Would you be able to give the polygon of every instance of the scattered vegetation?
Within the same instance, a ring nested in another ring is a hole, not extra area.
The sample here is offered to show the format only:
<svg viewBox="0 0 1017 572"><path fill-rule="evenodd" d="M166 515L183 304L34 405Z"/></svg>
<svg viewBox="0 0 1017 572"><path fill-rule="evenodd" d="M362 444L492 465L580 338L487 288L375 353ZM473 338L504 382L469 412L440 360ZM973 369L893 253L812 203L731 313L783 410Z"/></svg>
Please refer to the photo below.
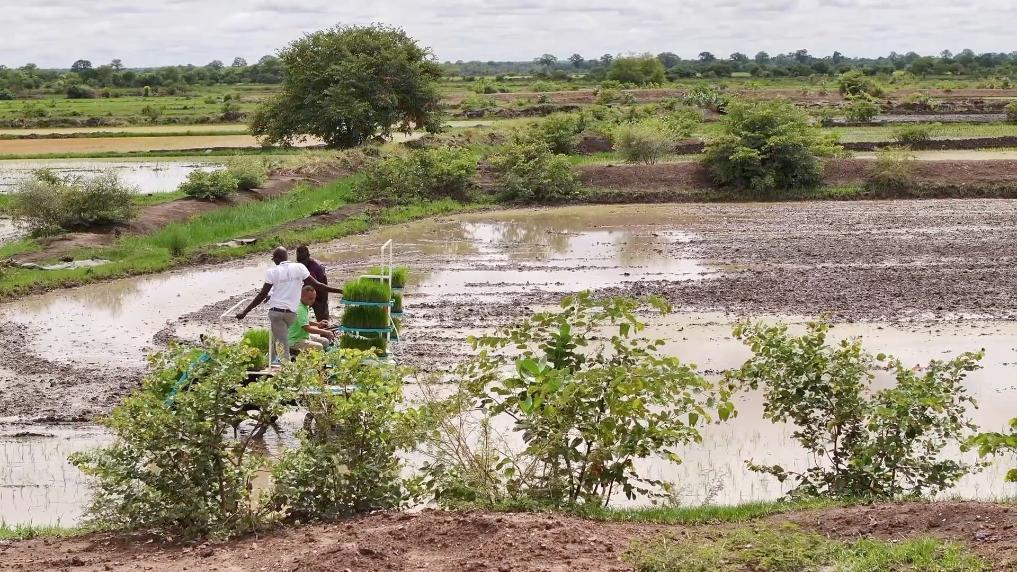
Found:
<svg viewBox="0 0 1017 572"><path fill-rule="evenodd" d="M858 70L853 70L843 74L838 77L837 82L840 93L846 97L879 97L883 95L883 90L872 78L868 77Z"/></svg>
<svg viewBox="0 0 1017 572"><path fill-rule="evenodd" d="M1013 101L1008 103L1005 109L1006 120L1008 123L1017 124L1017 101Z"/></svg>
<svg viewBox="0 0 1017 572"><path fill-rule="evenodd" d="M859 97L853 97L845 107L844 110L847 120L854 123L867 123L872 121L882 110L877 100L869 97L861 96Z"/></svg>
<svg viewBox="0 0 1017 572"><path fill-rule="evenodd" d="M477 168L478 159L470 150L458 148L440 148L415 151L403 156L397 156L373 163L365 170L364 175L357 188L360 195L367 199L379 199L403 204L423 199L450 198L464 201L469 200L474 187L472 180Z"/></svg>
<svg viewBox="0 0 1017 572"><path fill-rule="evenodd" d="M256 157L242 156L238 156L226 160L226 166L228 171L237 181L237 189L242 191L256 189L264 186L268 178L268 169L264 161Z"/></svg>
<svg viewBox="0 0 1017 572"><path fill-rule="evenodd" d="M894 130L893 135L893 140L902 145L911 145L925 143L931 141L934 134L934 126L917 124L900 127Z"/></svg>
<svg viewBox="0 0 1017 572"><path fill-rule="evenodd" d="M733 333L752 348L753 356L741 368L727 375L747 388L763 389L765 418L777 423L790 423L796 428L791 436L817 461L803 472L749 462L750 469L793 483L792 495L862 498L924 497L947 489L974 467L956 458L943 458L943 450L950 445L962 446L976 428L968 417L968 407L975 405L963 384L968 373L979 368L982 352L965 353L949 361L934 360L919 371L883 354L872 356L863 350L860 339L843 340L834 344L827 343L829 323L810 323L804 336L789 336L786 326L742 324ZM874 391L872 387L876 367L891 371L897 383L890 388Z"/></svg>
<svg viewBox="0 0 1017 572"><path fill-rule="evenodd" d="M504 191L504 199L511 201L545 203L556 203L579 197L581 193L580 183L572 168L567 156L553 153L544 143L520 141L500 148L496 154L490 158L491 165L500 176Z"/></svg>
<svg viewBox="0 0 1017 572"><path fill-rule="evenodd" d="M624 124L615 133L615 147L623 158L630 163L637 163L654 164L665 155L670 152L673 146L673 140L659 128L649 124Z"/></svg>
<svg viewBox="0 0 1017 572"><path fill-rule="evenodd" d="M640 86L651 84L660 84L666 81L664 65L657 58L649 54L645 54L641 56L614 58L607 76L610 80Z"/></svg>
<svg viewBox="0 0 1017 572"><path fill-rule="evenodd" d="M879 151L865 183L865 188L870 191L878 193L892 193L914 189L918 183L916 175L917 159L909 149L900 147L889 147Z"/></svg>
<svg viewBox="0 0 1017 572"><path fill-rule="evenodd" d="M123 224L130 221L138 212L133 201L139 190L122 183L114 172L110 171L93 177L61 177L48 170L38 170L30 178L20 183L10 205L10 212L15 221L28 227L33 234L41 235L58 233L62 231Z"/></svg>

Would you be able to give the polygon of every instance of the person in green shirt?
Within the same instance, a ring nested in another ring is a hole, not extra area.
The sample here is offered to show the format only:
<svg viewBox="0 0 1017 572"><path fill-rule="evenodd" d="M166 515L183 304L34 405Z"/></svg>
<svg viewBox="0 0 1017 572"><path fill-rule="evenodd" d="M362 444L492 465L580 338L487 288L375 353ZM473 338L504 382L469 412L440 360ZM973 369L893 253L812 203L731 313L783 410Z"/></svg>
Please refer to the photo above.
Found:
<svg viewBox="0 0 1017 572"><path fill-rule="evenodd" d="M300 351L322 350L336 339L335 333L327 329L327 322L309 322L309 313L315 302L317 295L315 287L308 285L303 287L301 294L301 302L297 310L295 319L288 332L288 338L290 347Z"/></svg>

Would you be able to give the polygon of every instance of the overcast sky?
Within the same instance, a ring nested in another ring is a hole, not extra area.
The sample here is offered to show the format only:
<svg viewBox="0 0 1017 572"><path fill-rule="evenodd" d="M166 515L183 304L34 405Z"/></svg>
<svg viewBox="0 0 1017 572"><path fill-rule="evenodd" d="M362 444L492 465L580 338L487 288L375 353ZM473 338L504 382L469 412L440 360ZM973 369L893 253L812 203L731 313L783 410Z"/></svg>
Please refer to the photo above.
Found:
<svg viewBox="0 0 1017 572"><path fill-rule="evenodd" d="M327 0L0 0L4 31L0 39L0 65L17 66L30 61L44 67L68 67L76 58L90 59L96 66L118 57L129 67L190 63L202 65L216 58L229 64L236 55L252 61L277 50L301 34L334 25L380 22L401 27L444 60L528 60L547 51L563 58L577 52L590 59L609 53L672 51L688 59L705 50L725 57L733 51L780 53L805 48L815 55L828 55L837 49L846 55L881 56L893 50L935 54L944 49L1004 52L1017 51L1017 38L1013 31L1017 16L1017 0L649 0L372 0L355 2Z"/></svg>

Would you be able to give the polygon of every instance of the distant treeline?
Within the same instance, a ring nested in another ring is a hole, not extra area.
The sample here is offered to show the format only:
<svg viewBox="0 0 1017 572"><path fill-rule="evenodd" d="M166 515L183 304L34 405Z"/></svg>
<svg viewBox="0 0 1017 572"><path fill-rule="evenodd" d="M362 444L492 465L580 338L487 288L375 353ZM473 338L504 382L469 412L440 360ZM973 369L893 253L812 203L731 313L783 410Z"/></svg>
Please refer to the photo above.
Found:
<svg viewBox="0 0 1017 572"><path fill-rule="evenodd" d="M102 89L133 88L142 89L146 87L164 92L178 90L193 86L242 83L275 84L282 82L284 71L278 59L273 56L266 56L250 66L243 58L236 58L229 66L218 60L203 66L186 65L136 69L126 67L118 58L107 64L95 66L88 60L76 60L69 69L42 69L32 63L12 69L0 64L0 98L10 98L26 93L44 91L64 92L76 86Z"/></svg>
<svg viewBox="0 0 1017 572"><path fill-rule="evenodd" d="M738 52L725 56L702 52L694 58L683 58L674 53L664 52L655 56L663 65L670 80L697 77L730 77L735 74L757 77L805 77L815 75L833 75L852 70L859 70L868 75L890 74L900 71L910 72L918 76L1017 76L1017 52L977 54L971 50L964 50L956 54L944 50L937 56L923 56L913 52L902 54L894 52L880 58L850 58L837 51L828 56L814 56L803 49L793 52L771 55L763 51L751 56ZM525 75L554 75L582 73L591 75L594 79L605 76L616 56L608 54L590 60L577 53L563 60L549 53L529 61L516 62L470 61L445 62L442 66L448 75L467 77Z"/></svg>

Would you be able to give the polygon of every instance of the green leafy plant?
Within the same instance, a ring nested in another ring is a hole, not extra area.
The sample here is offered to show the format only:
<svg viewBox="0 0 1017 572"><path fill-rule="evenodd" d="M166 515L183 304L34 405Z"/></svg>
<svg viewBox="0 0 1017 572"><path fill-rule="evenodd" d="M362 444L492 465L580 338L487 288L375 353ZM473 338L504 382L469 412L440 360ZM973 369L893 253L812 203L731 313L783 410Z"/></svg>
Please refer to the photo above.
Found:
<svg viewBox="0 0 1017 572"><path fill-rule="evenodd" d="M637 85L656 84L662 83L666 80L664 67L658 58L650 54L646 54L639 56L614 58L608 73L608 79L618 82Z"/></svg>
<svg viewBox="0 0 1017 572"><path fill-rule="evenodd" d="M469 200L474 188L472 180L479 160L469 149L443 148L414 151L407 155L394 157L373 163L365 170L362 180L357 184L358 194L367 199L380 199L401 203L422 199L452 198L458 200Z"/></svg>
<svg viewBox="0 0 1017 572"><path fill-rule="evenodd" d="M370 352L376 355L384 355L387 351L387 340L381 334L371 333L361 333L359 334L345 334L340 337L339 347L343 349L349 349Z"/></svg>
<svg viewBox="0 0 1017 572"><path fill-rule="evenodd" d="M256 350L256 354L252 355L248 367L249 371L264 371L268 366L269 341L270 335L268 329L259 328L245 331L241 341L241 344L249 348Z"/></svg>
<svg viewBox="0 0 1017 572"><path fill-rule="evenodd" d="M111 446L72 456L72 462L93 479L93 498L87 513L92 522L103 527L149 530L185 536L226 536L251 530L273 515L255 505L252 496L253 477L267 462L251 445L251 440L278 417L295 395L266 380L247 383L247 368L255 350L241 344L228 346L215 341L206 348L198 349L175 346L151 358L152 371L135 392L102 421L115 437ZM253 423L252 430L232 440L230 429L245 421Z"/></svg>
<svg viewBox="0 0 1017 572"><path fill-rule="evenodd" d="M898 147L889 147L879 151L865 183L865 189L879 193L889 193L907 190L916 187L918 182L916 177L917 159L909 149Z"/></svg>
<svg viewBox="0 0 1017 572"><path fill-rule="evenodd" d="M719 90L715 88L706 86L695 86L687 91L682 98L683 104L719 112L725 110L730 102L730 97Z"/></svg>
<svg viewBox="0 0 1017 572"><path fill-rule="evenodd" d="M331 519L369 511L398 508L409 496L400 474L403 465L396 453L413 448L414 410L406 406L402 390L406 372L395 367L365 362L370 354L349 350L334 352L308 352L299 357L294 367L284 369L276 378L281 385L306 388L298 398L296 405L307 412L304 430L298 433L299 447L284 453L272 473L275 487L271 499L273 507L301 520Z"/></svg>
<svg viewBox="0 0 1017 572"><path fill-rule="evenodd" d="M703 159L716 182L763 193L779 190L814 188L822 182L823 169L819 157L834 155L841 149L832 140L820 134L819 130L810 123L808 115L791 103L776 101L759 102L735 102L728 106L722 134L707 146Z"/></svg>
<svg viewBox="0 0 1017 572"><path fill-rule="evenodd" d="M488 111L497 109L497 103L493 98L476 95L470 95L462 99L458 107L463 111L474 112Z"/></svg>
<svg viewBox="0 0 1017 572"><path fill-rule="evenodd" d="M48 170L40 170L18 185L10 207L11 216L17 222L26 226L35 234L50 234L65 230L122 224L128 222L136 216L137 210L133 202L138 190L122 183L117 175L111 171L90 178L74 177L62 177Z"/></svg>
<svg viewBox="0 0 1017 572"><path fill-rule="evenodd" d="M571 113L556 113L548 116L531 129L530 136L542 142L555 154L569 154L575 151L579 135L584 130L586 126L582 115Z"/></svg>
<svg viewBox="0 0 1017 572"><path fill-rule="evenodd" d="M642 302L626 298L593 299L588 292L564 298L559 312L543 312L492 335L470 339L476 356L455 370L458 388L451 397L437 402L428 410L434 417L426 453L431 459L424 467L426 486L441 503L527 501L559 506L577 504L605 505L617 492L633 499L637 494L665 494L673 485L640 476L634 461L659 456L677 461L676 447L701 440L700 429L710 421L713 409L722 421L734 412L726 390L717 390L691 367L659 351L664 342L640 336L644 326L635 313ZM512 421L512 434L522 440L522 451L514 451L492 435L493 420L501 416ZM464 436L466 420L475 412L480 412L476 437ZM670 310L661 300L646 300L662 312Z"/></svg>
<svg viewBox="0 0 1017 572"><path fill-rule="evenodd" d="M809 323L805 335L789 336L786 325L742 324L733 333L753 350L753 356L739 369L728 373L728 377L746 387L763 390L765 418L777 423L790 423L796 428L791 436L816 459L815 464L799 473L779 466L762 466L749 462L750 469L794 483L793 495L845 497L880 497L923 496L947 489L974 467L956 459L944 459L941 454L948 445L962 445L974 428L966 408L975 404L963 385L967 373L978 369L983 353L965 353L949 361L932 360L921 372L903 365L900 361L880 354L874 357L863 351L860 339L844 340L832 345L827 342L828 322ZM882 363L896 377L894 387L873 391L874 369Z"/></svg>
<svg viewBox="0 0 1017 572"><path fill-rule="evenodd" d="M1017 418L1010 419L1010 433L992 432L982 433L976 436L971 440L971 444L977 447L979 454L983 457L990 455L1010 454L1017 455ZM1017 468L1012 468L1006 474L1005 479L1010 482L1017 482Z"/></svg>
<svg viewBox="0 0 1017 572"><path fill-rule="evenodd" d="M504 146L489 160L492 166L500 175L506 199L524 202L553 203L560 202L578 197L582 193L579 180L566 156L553 154L543 143L523 141Z"/></svg>
<svg viewBox="0 0 1017 572"><path fill-rule="evenodd" d="M187 180L180 185L178 190L191 197L208 200L216 200L223 199L237 192L239 185L239 179L225 168L212 171L195 170L188 174Z"/></svg>
<svg viewBox="0 0 1017 572"><path fill-rule="evenodd" d="M869 123L883 110L876 99L866 96L852 97L844 108L845 117L850 121L856 123Z"/></svg>
<svg viewBox="0 0 1017 572"><path fill-rule="evenodd" d="M343 287L343 296L346 300L358 302L387 303L391 301L392 297L392 293L389 285L377 280L365 278L360 278L345 283Z"/></svg>

